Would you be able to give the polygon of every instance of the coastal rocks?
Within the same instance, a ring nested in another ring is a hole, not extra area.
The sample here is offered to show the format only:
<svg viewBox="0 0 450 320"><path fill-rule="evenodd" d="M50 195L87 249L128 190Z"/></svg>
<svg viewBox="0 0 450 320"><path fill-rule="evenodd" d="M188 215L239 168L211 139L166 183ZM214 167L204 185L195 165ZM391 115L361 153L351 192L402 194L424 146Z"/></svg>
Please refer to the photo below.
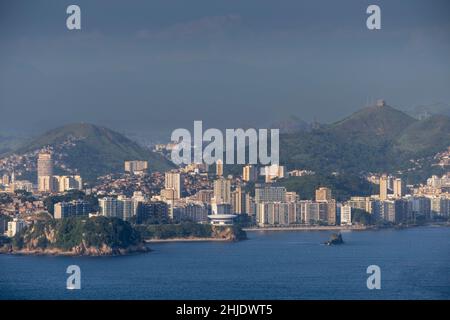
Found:
<svg viewBox="0 0 450 320"><path fill-rule="evenodd" d="M212 226L212 233L211 237L217 239L222 239L232 241L238 241L247 239L246 233L242 229L231 226L224 227L220 226Z"/></svg>
<svg viewBox="0 0 450 320"><path fill-rule="evenodd" d="M151 250L147 246L143 245L138 245L132 246L125 248L111 247L105 244L101 245L103 246L97 247L87 247L83 245L78 246L74 247L71 251L73 255L82 256L108 256L125 255L135 253L139 253L148 252Z"/></svg>
<svg viewBox="0 0 450 320"><path fill-rule="evenodd" d="M126 255L136 253L140 253L151 252L150 248L149 248L143 244L141 245L131 246L127 248L119 248L115 247L113 248L106 245L102 245L101 247L86 247L82 245L76 246L68 250L57 248L23 248L21 249L15 248L11 245L4 246L0 248L0 254L36 255L61 256L115 256Z"/></svg>
<svg viewBox="0 0 450 320"><path fill-rule="evenodd" d="M331 245L337 245L344 244L341 233L333 233L330 237L330 239L323 244L330 246Z"/></svg>
<svg viewBox="0 0 450 320"><path fill-rule="evenodd" d="M54 255L77 256L103 256L122 255L141 252L146 252L150 251L142 240L140 233L132 226L129 223L117 218L97 217L88 219L74 218L37 222L18 233L6 243L0 244L0 253L4 253L30 255Z"/></svg>

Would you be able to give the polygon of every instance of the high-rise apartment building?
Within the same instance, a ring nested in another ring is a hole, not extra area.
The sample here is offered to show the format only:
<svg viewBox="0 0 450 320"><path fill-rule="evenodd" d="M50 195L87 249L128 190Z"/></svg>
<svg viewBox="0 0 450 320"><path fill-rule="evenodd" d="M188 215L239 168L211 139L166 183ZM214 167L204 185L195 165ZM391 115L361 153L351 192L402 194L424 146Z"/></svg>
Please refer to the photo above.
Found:
<svg viewBox="0 0 450 320"><path fill-rule="evenodd" d="M216 161L216 176L220 176L219 177L223 176L223 161L219 159L219 160Z"/></svg>
<svg viewBox="0 0 450 320"><path fill-rule="evenodd" d="M140 203L137 212L136 222L140 224L144 222L155 223L167 223L169 216L169 207L167 203L159 201Z"/></svg>
<svg viewBox="0 0 450 320"><path fill-rule="evenodd" d="M396 198L401 198L403 195L404 197L404 187L402 181L403 180L399 178L395 178L393 182L393 196Z"/></svg>
<svg viewBox="0 0 450 320"><path fill-rule="evenodd" d="M243 181L250 182L252 182L257 181L258 175L258 171L256 166L251 165L247 165L243 167L243 173L242 175Z"/></svg>
<svg viewBox="0 0 450 320"><path fill-rule="evenodd" d="M284 202L286 198L286 189L285 187L277 186L273 186L269 184L258 184L256 185L255 186L255 203L266 202Z"/></svg>
<svg viewBox="0 0 450 320"><path fill-rule="evenodd" d="M38 176L38 191L43 192L52 192L58 190L58 182L54 176Z"/></svg>
<svg viewBox="0 0 450 320"><path fill-rule="evenodd" d="M320 203L309 200L304 200L299 202L300 206L301 214L301 219L302 223L307 224L314 224L318 222L319 220L319 215L320 211L319 204Z"/></svg>
<svg viewBox="0 0 450 320"><path fill-rule="evenodd" d="M173 208L173 219L175 222L190 221L200 223L208 222L208 208L206 204L187 203Z"/></svg>
<svg viewBox="0 0 450 320"><path fill-rule="evenodd" d="M336 225L337 221L337 214L336 210L337 206L336 202L334 199L330 199L332 200L327 201L327 219L326 221L328 225Z"/></svg>
<svg viewBox="0 0 450 320"><path fill-rule="evenodd" d="M54 205L54 219L61 219L71 217L83 216L87 216L91 211L91 207L89 202L81 200L75 200L77 201L65 202L59 202Z"/></svg>
<svg viewBox="0 0 450 320"><path fill-rule="evenodd" d="M214 191L212 190L199 190L196 195L197 201L201 201L199 202L210 204L212 199L214 195Z"/></svg>
<svg viewBox="0 0 450 320"><path fill-rule="evenodd" d="M259 203L257 207L257 221L258 225L262 226L267 225L284 225L295 224L299 223L301 219L299 207L297 203L289 202L291 203L283 202L267 202L263 203Z"/></svg>
<svg viewBox="0 0 450 320"><path fill-rule="evenodd" d="M6 186L7 185L9 185L10 181L9 175L5 174L4 174L2 178L2 184Z"/></svg>
<svg viewBox="0 0 450 320"><path fill-rule="evenodd" d="M133 199L125 197L126 196L119 196L118 199L121 203L122 214L121 215L123 220L128 220L135 215L135 211L134 207L135 203L133 200Z"/></svg>
<svg viewBox="0 0 450 320"><path fill-rule="evenodd" d="M145 172L148 168L148 162L143 160L134 160L132 161L125 161L124 163L124 167L125 171L134 174L140 174Z"/></svg>
<svg viewBox="0 0 450 320"><path fill-rule="evenodd" d="M213 202L211 205L211 211L212 215L231 215L232 213L232 211L231 204L227 203L219 203Z"/></svg>
<svg viewBox="0 0 450 320"><path fill-rule="evenodd" d="M177 191L173 188L169 188L171 189L162 189L160 192L161 199L166 201L171 201L179 199L177 193Z"/></svg>
<svg viewBox="0 0 450 320"><path fill-rule="evenodd" d="M20 232L26 226L24 220L16 218L12 219L14 220L8 222L7 235L9 237L14 237L16 233Z"/></svg>
<svg viewBox="0 0 450 320"><path fill-rule="evenodd" d="M110 197L106 197L98 200L100 209L100 214L107 217L114 217L123 218L121 202L116 199L117 198Z"/></svg>
<svg viewBox="0 0 450 320"><path fill-rule="evenodd" d="M272 164L272 165L264 167L262 170L263 170L265 177L265 182L268 183L269 183L278 178L284 178L285 176L285 167L277 164Z"/></svg>
<svg viewBox="0 0 450 320"><path fill-rule="evenodd" d="M380 190L379 194L380 200L387 200L388 196L388 179L387 175L382 175L379 182Z"/></svg>
<svg viewBox="0 0 450 320"><path fill-rule="evenodd" d="M77 175L73 175L69 176L53 176L55 187L54 191L64 192L70 190L82 190L83 186L82 184L82 180L81 176Z"/></svg>
<svg viewBox="0 0 450 320"><path fill-rule="evenodd" d="M230 180L220 177L220 178L214 181L214 202L217 203L222 203L231 204L231 184Z"/></svg>
<svg viewBox="0 0 450 320"><path fill-rule="evenodd" d="M436 216L449 217L450 215L450 199L449 199L442 197L431 198L431 212L432 216Z"/></svg>
<svg viewBox="0 0 450 320"><path fill-rule="evenodd" d="M344 205L340 207L340 213L341 219L340 224L343 225L351 225L352 223L352 207L348 205Z"/></svg>
<svg viewBox="0 0 450 320"><path fill-rule="evenodd" d="M286 192L285 199L286 202L295 202L299 201L299 195L295 192Z"/></svg>
<svg viewBox="0 0 450 320"><path fill-rule="evenodd" d="M240 186L237 186L235 191L231 192L231 197L232 213L235 214L240 214L245 213L245 194L242 190Z"/></svg>
<svg viewBox="0 0 450 320"><path fill-rule="evenodd" d="M38 156L38 161L37 165L38 177L41 176L53 176L53 162L51 153L47 152L40 152Z"/></svg>
<svg viewBox="0 0 450 320"><path fill-rule="evenodd" d="M182 187L181 178L181 174L178 172L166 172L165 175L165 188L168 189L173 189L174 191L174 199L180 199L181 197L181 191Z"/></svg>
<svg viewBox="0 0 450 320"><path fill-rule="evenodd" d="M54 188L53 175L53 162L51 153L47 152L39 152L37 163L38 191L45 192L52 192Z"/></svg>
<svg viewBox="0 0 450 320"><path fill-rule="evenodd" d="M331 189L326 187L320 187L315 191L315 195L316 201L327 201L332 200L332 196Z"/></svg>
<svg viewBox="0 0 450 320"><path fill-rule="evenodd" d="M245 213L249 215L250 216L255 216L256 214L256 205L253 197L249 194L245 194Z"/></svg>

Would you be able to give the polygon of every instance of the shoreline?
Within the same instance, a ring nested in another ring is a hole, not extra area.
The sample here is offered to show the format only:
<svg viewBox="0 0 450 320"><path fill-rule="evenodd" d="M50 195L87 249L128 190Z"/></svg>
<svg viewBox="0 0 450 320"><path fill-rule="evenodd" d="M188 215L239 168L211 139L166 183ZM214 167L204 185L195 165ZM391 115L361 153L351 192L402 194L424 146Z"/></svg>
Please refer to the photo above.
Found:
<svg viewBox="0 0 450 320"><path fill-rule="evenodd" d="M26 249L14 250L2 248L0 250L0 255L4 254L5 255L29 256L33 256L66 257L103 257L124 256L138 254L147 253L152 251L144 242L141 247L125 248L116 249L110 252L92 251L83 252L79 252L71 250L67 251L59 249L51 248L53 249Z"/></svg>
<svg viewBox="0 0 450 320"><path fill-rule="evenodd" d="M247 232L270 231L365 231L370 230L393 229L399 230L403 229L407 229L417 227L450 227L450 224L444 222L440 223L436 222L433 222L422 225L385 226L371 226L373 225L365 226L360 225L346 226L288 226L272 227L274 226L266 227L257 227L245 228L241 229Z"/></svg>
<svg viewBox="0 0 450 320"><path fill-rule="evenodd" d="M179 242L211 242L209 241L218 242L231 242L235 241L235 240L224 238L169 238L167 239L145 239L144 242L147 243L158 243Z"/></svg>
<svg viewBox="0 0 450 320"><path fill-rule="evenodd" d="M362 231L376 229L378 227L370 226L287 226L283 227L261 227L243 228L243 230L247 232L266 231L332 231L341 230Z"/></svg>

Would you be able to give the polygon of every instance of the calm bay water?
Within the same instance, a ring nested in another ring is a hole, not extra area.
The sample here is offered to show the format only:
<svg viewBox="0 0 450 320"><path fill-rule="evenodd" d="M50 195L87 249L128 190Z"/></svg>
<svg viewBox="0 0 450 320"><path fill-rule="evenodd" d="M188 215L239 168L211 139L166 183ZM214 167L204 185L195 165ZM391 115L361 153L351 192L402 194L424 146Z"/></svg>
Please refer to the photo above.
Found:
<svg viewBox="0 0 450 320"><path fill-rule="evenodd" d="M422 227L402 230L356 231L342 233L345 243L341 246L325 246L320 244L328 239L330 232L315 231L309 232L278 231L272 232L248 232L249 240L235 243L219 242L160 243L151 245L152 253L118 257L56 257L0 255L0 299L7 299L450 299L450 228L438 227ZM374 264L381 267L382 290L368 290L366 286L366 267ZM66 267L73 264L81 266L81 290L65 290L67 276Z"/></svg>

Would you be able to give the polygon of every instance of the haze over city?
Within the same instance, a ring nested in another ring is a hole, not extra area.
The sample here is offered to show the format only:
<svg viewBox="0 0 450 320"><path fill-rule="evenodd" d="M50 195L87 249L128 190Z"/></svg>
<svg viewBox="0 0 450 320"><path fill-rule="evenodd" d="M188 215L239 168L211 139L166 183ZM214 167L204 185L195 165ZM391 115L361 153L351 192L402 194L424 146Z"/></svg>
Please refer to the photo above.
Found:
<svg viewBox="0 0 450 320"><path fill-rule="evenodd" d="M382 29L371 33L365 26L367 1L246 1L135 1L125 8L122 1L95 2L77 1L82 9L82 31L70 32L65 27L67 1L49 2L2 1L0 5L0 106L3 119L21 119L20 132L39 133L61 124L76 122L89 122L107 126L119 131L166 137L176 127L192 128L192 120L202 120L210 127L263 127L274 121L294 115L307 121L334 122L378 98L384 98L390 105L403 109L438 103L448 104L450 100L448 85L450 74L448 59L450 55L448 1L435 1L432 7L425 1L378 1L382 7ZM17 133L17 123L11 121L2 123L2 131Z"/></svg>

